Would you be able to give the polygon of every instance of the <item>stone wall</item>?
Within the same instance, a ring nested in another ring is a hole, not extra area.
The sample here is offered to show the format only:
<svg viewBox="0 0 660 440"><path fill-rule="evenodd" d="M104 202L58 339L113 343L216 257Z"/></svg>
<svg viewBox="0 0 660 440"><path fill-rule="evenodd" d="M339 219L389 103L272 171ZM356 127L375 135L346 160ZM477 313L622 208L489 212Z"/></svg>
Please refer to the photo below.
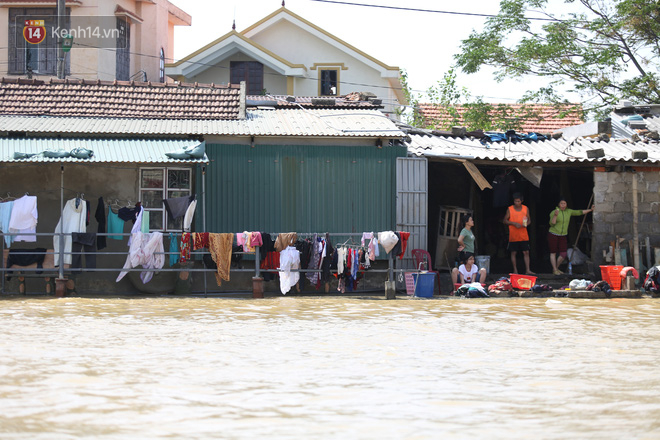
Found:
<svg viewBox="0 0 660 440"><path fill-rule="evenodd" d="M659 215L660 197L660 172L656 170L647 170L640 168L635 172L631 171L619 172L595 171L594 176L595 210L593 216L592 253L592 259L596 265L605 264L602 253L618 236L627 240L633 238L633 198L632 179L637 178L638 216L638 229L640 248L640 254L644 255L646 251L640 246L645 244L646 237L650 238L651 247L660 247L660 219ZM631 253L627 261L632 264ZM628 241L624 247L628 248Z"/></svg>

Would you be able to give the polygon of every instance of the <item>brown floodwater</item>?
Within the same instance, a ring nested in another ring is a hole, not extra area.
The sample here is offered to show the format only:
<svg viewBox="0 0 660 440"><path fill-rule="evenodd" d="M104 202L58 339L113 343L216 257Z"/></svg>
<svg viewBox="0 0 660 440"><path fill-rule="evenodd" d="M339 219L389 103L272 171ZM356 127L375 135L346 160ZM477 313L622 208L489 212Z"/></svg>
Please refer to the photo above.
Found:
<svg viewBox="0 0 660 440"><path fill-rule="evenodd" d="M527 439L660 439L660 301L652 299L403 299L388 301L376 298L286 297L257 300L209 298L89 299L5 299L0 301L0 439L209 439L348 439L463 439L486 438Z"/></svg>

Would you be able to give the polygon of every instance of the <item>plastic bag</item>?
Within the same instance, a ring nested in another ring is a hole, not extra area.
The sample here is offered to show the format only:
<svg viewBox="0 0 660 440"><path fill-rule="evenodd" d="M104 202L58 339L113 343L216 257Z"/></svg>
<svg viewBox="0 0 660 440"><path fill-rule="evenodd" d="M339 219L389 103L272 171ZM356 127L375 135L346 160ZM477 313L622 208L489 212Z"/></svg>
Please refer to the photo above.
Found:
<svg viewBox="0 0 660 440"><path fill-rule="evenodd" d="M574 265L581 265L586 263L587 259L587 255L582 252L577 248L570 248L567 250L567 254L569 262Z"/></svg>

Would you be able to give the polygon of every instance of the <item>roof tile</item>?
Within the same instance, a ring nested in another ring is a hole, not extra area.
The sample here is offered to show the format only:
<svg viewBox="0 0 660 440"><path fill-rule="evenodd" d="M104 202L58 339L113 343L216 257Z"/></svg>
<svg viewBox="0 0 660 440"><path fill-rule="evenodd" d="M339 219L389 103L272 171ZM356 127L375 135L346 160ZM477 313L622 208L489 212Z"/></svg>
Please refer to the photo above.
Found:
<svg viewBox="0 0 660 440"><path fill-rule="evenodd" d="M14 78L1 78L0 83L0 114L4 115L98 117L140 118L159 119L192 119L192 114L199 113L204 114L203 119L212 119L227 120L238 119L240 106L240 87L235 85L215 86L183 84L167 85L147 83L115 81L63 80L52 79L49 81Z"/></svg>
<svg viewBox="0 0 660 440"><path fill-rule="evenodd" d="M562 128L585 123L580 113L582 108L580 104L567 104L558 107L552 104L507 104L516 112L524 112L527 116L522 121L521 128L521 132L551 133ZM420 104L418 108L420 114L428 126L433 126L440 129L447 129L452 120L447 111L442 106L431 104ZM467 109L467 108L459 106L456 109L461 116ZM491 104L496 110L498 106L506 104ZM571 110L576 107L580 109L579 111ZM562 115L565 111L566 115Z"/></svg>

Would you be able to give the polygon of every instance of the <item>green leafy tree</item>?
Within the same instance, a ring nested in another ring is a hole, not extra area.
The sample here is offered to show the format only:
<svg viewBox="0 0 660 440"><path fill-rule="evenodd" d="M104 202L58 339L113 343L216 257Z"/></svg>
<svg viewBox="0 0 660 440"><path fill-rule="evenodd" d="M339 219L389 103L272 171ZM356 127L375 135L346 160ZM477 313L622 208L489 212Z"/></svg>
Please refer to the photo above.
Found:
<svg viewBox="0 0 660 440"><path fill-rule="evenodd" d="M475 73L483 66L490 66L496 69L496 79L530 76L547 77L550 81L550 86L526 93L525 101L561 102L558 88L568 86L581 95L585 104L585 110L599 117L609 113L612 105L625 98L640 104L660 103L660 89L658 71L660 56L660 2L654 0L501 0L499 15L487 19L483 29L472 33L461 45L461 52L454 57L464 73ZM547 21L535 21L528 17L539 17L539 11Z"/></svg>

